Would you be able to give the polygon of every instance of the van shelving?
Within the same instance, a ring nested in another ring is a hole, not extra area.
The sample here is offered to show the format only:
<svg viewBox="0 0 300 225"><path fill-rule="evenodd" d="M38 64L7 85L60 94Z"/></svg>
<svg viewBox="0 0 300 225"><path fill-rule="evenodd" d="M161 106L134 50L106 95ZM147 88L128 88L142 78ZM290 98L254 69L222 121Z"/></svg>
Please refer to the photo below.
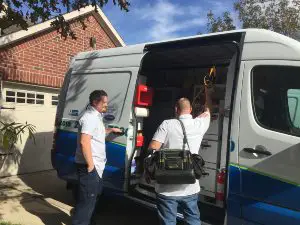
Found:
<svg viewBox="0 0 300 225"><path fill-rule="evenodd" d="M161 72L156 70L154 75L148 71L147 74L150 74L145 85L152 87L154 94L153 105L149 109L149 118L139 119L139 122L143 121L143 134L145 138L145 143L142 149L138 150L142 152L147 152L147 147L154 133L161 122L165 119L170 119L174 117L175 108L174 108L176 100L180 97L188 97L192 103L194 100L195 94L199 96L194 90L200 86L204 76L208 73L209 68L198 68L197 72L193 69L193 73L187 70L180 70L181 73L175 70ZM223 84L216 84L216 93L213 97L215 104L215 110L212 117L214 118L210 127L203 139L203 143L207 143L207 145L200 148L199 152L206 162L206 169L209 174L209 176L202 179L201 185L202 187L202 194L210 197L214 197L216 188L216 170L220 164L217 160L220 160L219 154L221 142L221 137L219 137L220 131L222 128L217 121L222 121L221 115L218 112L223 110L219 101L225 99L225 92L224 88L217 88L226 86ZM188 86L184 88L180 86L187 82L184 80L198 80L199 83L193 83L190 87ZM217 68L217 76L221 74L219 70L226 74L226 68ZM164 83L155 77L161 73L165 74L163 78ZM198 101L194 102L199 105L203 105L204 96L203 95L199 98L202 100L202 104ZM140 164L142 164L144 160L143 153L140 157ZM173 86L165 81L172 80ZM172 74L173 71L177 72L177 76ZM223 94L218 92L219 89L224 92ZM215 98L216 96L220 98L220 100ZM140 171L142 177L143 170ZM143 179L140 182L145 183ZM146 72L142 74L146 76ZM152 77L155 81L151 81ZM226 81L223 77L222 81Z"/></svg>

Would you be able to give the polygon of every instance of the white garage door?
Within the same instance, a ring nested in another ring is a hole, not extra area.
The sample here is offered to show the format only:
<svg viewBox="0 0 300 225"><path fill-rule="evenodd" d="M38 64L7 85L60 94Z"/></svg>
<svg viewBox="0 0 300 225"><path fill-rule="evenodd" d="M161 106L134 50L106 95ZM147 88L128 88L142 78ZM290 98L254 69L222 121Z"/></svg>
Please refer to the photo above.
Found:
<svg viewBox="0 0 300 225"><path fill-rule="evenodd" d="M58 89L45 88L43 87L4 82L2 92L2 105L6 107L10 107L15 109L1 109L1 120L12 121L32 124L36 126L35 143L25 135L22 142L17 144L17 149L13 151L8 155L2 155L0 164L1 168L0 172L0 176L14 175L52 169L51 162L50 152L52 144L53 130L59 91Z"/></svg>

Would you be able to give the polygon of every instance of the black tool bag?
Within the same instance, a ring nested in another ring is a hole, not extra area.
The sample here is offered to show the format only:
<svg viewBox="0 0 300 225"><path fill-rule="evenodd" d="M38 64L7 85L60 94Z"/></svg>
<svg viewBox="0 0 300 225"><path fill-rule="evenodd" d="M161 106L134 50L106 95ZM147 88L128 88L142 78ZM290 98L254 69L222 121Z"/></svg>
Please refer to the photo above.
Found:
<svg viewBox="0 0 300 225"><path fill-rule="evenodd" d="M155 178L158 184L191 184L195 183L196 179L193 167L193 163L192 156L190 150L185 150L186 143L189 147L188 143L185 128L181 120L177 120L180 122L183 132L183 144L182 149L164 149L158 152L158 159L156 172L155 174Z"/></svg>
<svg viewBox="0 0 300 225"><path fill-rule="evenodd" d="M198 154L192 154L192 160L194 171L195 177L196 179L200 179L201 177L209 175L209 173L207 173L204 169L205 162L202 157Z"/></svg>
<svg viewBox="0 0 300 225"><path fill-rule="evenodd" d="M156 180L157 184L191 184L195 183L196 179L200 179L203 175L208 175L203 168L205 163L203 159L200 155L196 154L191 154L190 150L185 150L186 143L190 149L187 139L185 128L182 122L179 119L183 132L183 145L182 149L163 149L159 151L154 152L151 156L145 159L144 163L146 176L152 180Z"/></svg>

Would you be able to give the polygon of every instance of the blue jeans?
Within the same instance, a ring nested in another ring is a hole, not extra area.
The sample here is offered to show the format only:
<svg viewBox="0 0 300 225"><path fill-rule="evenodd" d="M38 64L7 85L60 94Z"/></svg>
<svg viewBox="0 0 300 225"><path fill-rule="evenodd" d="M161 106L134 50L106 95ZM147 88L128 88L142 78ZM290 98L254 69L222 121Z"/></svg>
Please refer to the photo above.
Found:
<svg viewBox="0 0 300 225"><path fill-rule="evenodd" d="M197 202L198 204L199 195L197 194L188 196L178 197L171 197L158 194L157 195L157 206L160 223L162 225L176 225L176 221L177 211L178 205L182 210L183 214L185 223L187 225L201 225L200 217L200 213Z"/></svg>
<svg viewBox="0 0 300 225"><path fill-rule="evenodd" d="M98 197L102 193L103 184L102 180L99 176L95 168L89 173L86 165L77 164L77 171L79 179L78 195L72 220L72 225L88 225L93 224L94 221L90 221L94 218L94 212Z"/></svg>

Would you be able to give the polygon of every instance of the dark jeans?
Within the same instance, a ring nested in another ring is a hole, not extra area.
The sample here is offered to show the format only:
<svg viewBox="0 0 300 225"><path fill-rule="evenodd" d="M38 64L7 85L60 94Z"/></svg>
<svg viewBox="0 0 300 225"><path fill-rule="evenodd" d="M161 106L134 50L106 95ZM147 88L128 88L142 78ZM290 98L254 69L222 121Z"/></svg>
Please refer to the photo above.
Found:
<svg viewBox="0 0 300 225"><path fill-rule="evenodd" d="M77 164L77 171L79 179L79 183L77 200L76 202L74 214L72 220L72 225L88 225L92 224L91 221L97 201L99 195L101 194L103 185L102 179L99 176L95 168L90 172L87 171L87 166L82 164Z"/></svg>
<svg viewBox="0 0 300 225"><path fill-rule="evenodd" d="M162 225L176 225L176 221L177 211L178 205L182 210L185 224L188 225L201 225L199 208L197 202L198 204L199 195L197 194L188 196L178 197L173 197L165 196L158 194L157 195L157 206L160 223Z"/></svg>

